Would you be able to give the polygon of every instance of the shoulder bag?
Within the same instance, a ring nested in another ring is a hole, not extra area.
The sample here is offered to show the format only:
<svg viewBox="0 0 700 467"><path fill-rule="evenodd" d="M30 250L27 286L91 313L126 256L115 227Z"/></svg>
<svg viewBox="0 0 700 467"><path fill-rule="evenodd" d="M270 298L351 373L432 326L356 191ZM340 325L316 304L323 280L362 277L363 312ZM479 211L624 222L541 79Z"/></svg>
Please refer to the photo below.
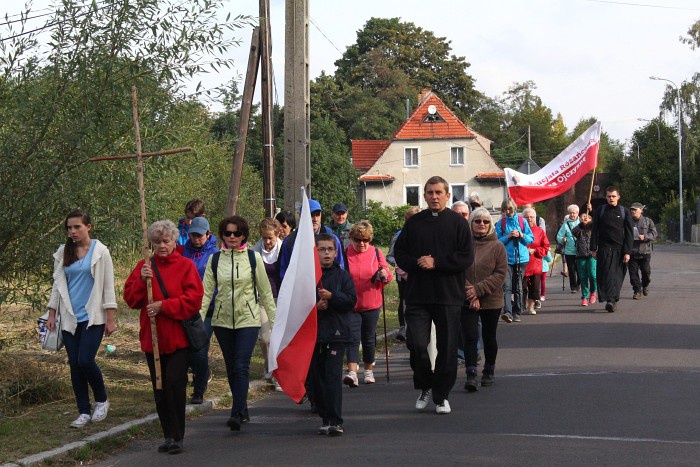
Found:
<svg viewBox="0 0 700 467"><path fill-rule="evenodd" d="M64 344L62 334L61 316L60 311L60 306L57 306L55 317L55 327L53 331L48 330L46 325L48 321L49 315L48 311L37 320L37 322L39 333L39 342L42 348L42 349L55 352L63 348Z"/></svg>

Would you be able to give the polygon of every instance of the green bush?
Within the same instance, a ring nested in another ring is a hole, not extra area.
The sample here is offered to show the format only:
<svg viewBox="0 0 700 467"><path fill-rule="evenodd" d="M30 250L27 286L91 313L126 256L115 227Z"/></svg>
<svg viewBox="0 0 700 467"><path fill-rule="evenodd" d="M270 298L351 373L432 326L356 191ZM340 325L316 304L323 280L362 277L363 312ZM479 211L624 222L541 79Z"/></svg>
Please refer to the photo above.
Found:
<svg viewBox="0 0 700 467"><path fill-rule="evenodd" d="M367 207L360 212L360 219L366 219L372 224L374 231L374 238L373 243L376 245L388 246L392 238L396 231L402 228L404 221L404 214L410 205L394 207L383 206L381 202L368 201Z"/></svg>

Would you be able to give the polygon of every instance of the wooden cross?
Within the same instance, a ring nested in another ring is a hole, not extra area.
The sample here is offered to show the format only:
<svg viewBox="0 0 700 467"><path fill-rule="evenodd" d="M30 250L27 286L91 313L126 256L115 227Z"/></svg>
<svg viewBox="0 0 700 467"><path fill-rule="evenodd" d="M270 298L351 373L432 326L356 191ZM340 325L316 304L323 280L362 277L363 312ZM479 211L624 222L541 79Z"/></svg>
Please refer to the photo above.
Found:
<svg viewBox="0 0 700 467"><path fill-rule="evenodd" d="M132 102L136 147L136 153L116 156L101 156L88 159L92 162L110 160L130 159L137 158L137 174L139 190L142 231L142 251L145 264L149 264L151 256L147 231L147 225L145 195L142 157L157 156L181 153L192 151L189 147L173 149L158 152L142 153L142 149L139 122L138 118L137 95L136 86L132 86ZM162 376L159 351L157 330L155 316L150 316L150 325L152 336L154 360L156 375L156 389L162 389ZM152 282L150 278L147 281L147 288L148 304L153 303Z"/></svg>

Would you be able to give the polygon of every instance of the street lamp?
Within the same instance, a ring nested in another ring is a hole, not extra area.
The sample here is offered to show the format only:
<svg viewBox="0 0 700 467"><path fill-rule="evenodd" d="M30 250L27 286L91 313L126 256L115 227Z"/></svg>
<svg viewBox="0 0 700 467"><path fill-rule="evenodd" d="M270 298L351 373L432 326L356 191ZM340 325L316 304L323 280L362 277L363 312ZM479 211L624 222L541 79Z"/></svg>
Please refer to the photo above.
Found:
<svg viewBox="0 0 700 467"><path fill-rule="evenodd" d="M660 140L660 129L659 125L656 121L656 120L645 119L643 118L639 118L637 120L639 121L643 121L653 123L656 125L657 129L657 138L659 142Z"/></svg>
<svg viewBox="0 0 700 467"><path fill-rule="evenodd" d="M640 148L639 144L634 137L630 139L630 142L636 145L637 147L637 155L639 161L640 155Z"/></svg>
<svg viewBox="0 0 700 467"><path fill-rule="evenodd" d="M680 88L671 80L654 76L649 79L665 81L671 83L677 92L678 120L678 134L679 166L679 196L680 214L679 218L680 234L680 243L684 243L683 204L683 195L682 172L682 138L681 127L682 123L681 116L681 101Z"/></svg>

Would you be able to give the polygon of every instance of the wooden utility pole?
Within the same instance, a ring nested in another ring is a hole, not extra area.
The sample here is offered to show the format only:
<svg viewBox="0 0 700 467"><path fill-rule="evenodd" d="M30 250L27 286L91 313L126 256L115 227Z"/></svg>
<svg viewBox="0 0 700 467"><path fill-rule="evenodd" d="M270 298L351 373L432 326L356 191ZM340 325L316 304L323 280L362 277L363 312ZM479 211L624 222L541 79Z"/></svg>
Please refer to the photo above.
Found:
<svg viewBox="0 0 700 467"><path fill-rule="evenodd" d="M272 101L271 49L270 5L268 0L259 0L260 18L260 47L261 69L261 91L263 143L263 194L266 217L274 217L276 209L274 140L272 122Z"/></svg>
<svg viewBox="0 0 700 467"><path fill-rule="evenodd" d="M284 130L285 144L284 167L284 197L286 209L296 212L301 207L300 187L304 187L309 197L311 196L310 155L310 107L308 34L309 16L308 0L285 0L285 113Z"/></svg>
<svg viewBox="0 0 700 467"><path fill-rule="evenodd" d="M260 37L259 28L255 27L253 31L251 42L251 46L242 99L241 109L238 130L238 139L235 145L231 177L225 212L225 216L230 216L236 214L237 206L240 193L240 189L249 123L256 80L260 62Z"/></svg>
<svg viewBox="0 0 700 467"><path fill-rule="evenodd" d="M134 127L136 150L136 154L131 154L115 156L105 156L90 158L90 162L110 160L117 160L135 158L137 159L137 175L140 200L140 209L142 229L142 254L145 263L148 265L151 257L147 231L148 227L146 214L145 193L142 158L145 156L142 152L142 148L138 115L137 96L137 90L134 85L132 88L132 108ZM156 377L156 389L162 389L162 378L156 321L156 316L150 316L150 326L152 337L153 349ZM173 154L192 151L190 147L147 153L148 156L155 156ZM146 282L148 304L153 303L152 282L150 278Z"/></svg>

